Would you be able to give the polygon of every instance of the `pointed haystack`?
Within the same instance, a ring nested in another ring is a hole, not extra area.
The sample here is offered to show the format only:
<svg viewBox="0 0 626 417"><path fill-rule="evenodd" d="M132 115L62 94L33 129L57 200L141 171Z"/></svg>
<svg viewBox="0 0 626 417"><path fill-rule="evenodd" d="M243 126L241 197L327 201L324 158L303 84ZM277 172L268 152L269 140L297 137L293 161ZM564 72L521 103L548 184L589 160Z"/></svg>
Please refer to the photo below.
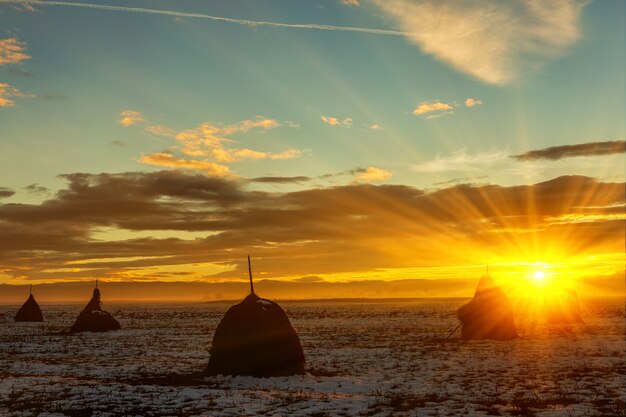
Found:
<svg viewBox="0 0 626 417"><path fill-rule="evenodd" d="M468 303L462 306L457 310L457 314L462 326L462 338L465 340L480 340L484 339L505 340L510 340L518 337L514 323L512 309L508 299L499 287L495 285L492 278L487 273L480 280L473 299Z"/></svg>
<svg viewBox="0 0 626 417"><path fill-rule="evenodd" d="M22 306L18 311L15 316L15 321L22 322L43 322L43 315L41 310L32 293L32 284L30 287L30 295L26 302Z"/></svg>
<svg viewBox="0 0 626 417"><path fill-rule="evenodd" d="M219 324L215 332L210 353L210 358L207 371L209 375L247 375L259 377L284 376L304 373L304 366L305 360L300 341L287 316L279 305L271 301L258 297L254 292L249 256L248 259L251 292L242 302L230 308Z"/></svg>
<svg viewBox="0 0 626 417"><path fill-rule="evenodd" d="M96 283L96 288L94 289L92 298L85 308L82 311L77 318L73 326L71 327L70 332L81 332L85 331L96 332L103 332L111 330L119 330L121 326L117 320L112 315L101 308L100 291L97 287L97 280Z"/></svg>

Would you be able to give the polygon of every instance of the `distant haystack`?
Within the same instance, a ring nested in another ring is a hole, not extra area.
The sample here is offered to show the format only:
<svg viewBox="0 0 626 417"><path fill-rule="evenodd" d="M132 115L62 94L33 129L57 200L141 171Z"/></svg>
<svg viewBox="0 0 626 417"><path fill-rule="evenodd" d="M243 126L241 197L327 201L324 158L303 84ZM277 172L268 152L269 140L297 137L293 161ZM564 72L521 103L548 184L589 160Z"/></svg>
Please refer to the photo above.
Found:
<svg viewBox="0 0 626 417"><path fill-rule="evenodd" d="M71 333L88 331L93 332L103 332L111 330L119 330L121 327L119 323L112 315L101 308L100 291L97 287L97 282L94 290L92 298L79 315L70 330Z"/></svg>
<svg viewBox="0 0 626 417"><path fill-rule="evenodd" d="M505 340L510 340L518 337L514 323L512 309L508 299L501 289L495 285L492 278L488 274L483 276L480 280L473 299L468 303L462 306L458 309L457 314L462 326L462 339L467 340L480 340L484 339Z"/></svg>
<svg viewBox="0 0 626 417"><path fill-rule="evenodd" d="M287 316L279 305L271 301L258 297L254 292L249 256L248 256L251 292L242 302L230 308L219 324L215 332L210 353L210 358L207 371L209 375L246 375L258 377L284 376L304 373L304 366L305 360L300 341Z"/></svg>
<svg viewBox="0 0 626 417"><path fill-rule="evenodd" d="M560 293L552 297L546 307L546 318L548 323L555 324L578 323L582 323L583 321L581 316L578 298L576 292L570 289L565 289Z"/></svg>
<svg viewBox="0 0 626 417"><path fill-rule="evenodd" d="M43 322L43 315L41 310L32 293L32 284L30 290L30 295L26 302L22 306L17 312L15 316L15 321L20 322Z"/></svg>

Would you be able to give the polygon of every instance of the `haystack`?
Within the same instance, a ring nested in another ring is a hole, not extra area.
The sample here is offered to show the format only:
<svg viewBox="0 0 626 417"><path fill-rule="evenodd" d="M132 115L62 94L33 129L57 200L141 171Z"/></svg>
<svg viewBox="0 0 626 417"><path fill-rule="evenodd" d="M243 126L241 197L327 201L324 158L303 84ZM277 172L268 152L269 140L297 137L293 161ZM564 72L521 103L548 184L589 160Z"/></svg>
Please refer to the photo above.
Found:
<svg viewBox="0 0 626 417"><path fill-rule="evenodd" d="M15 316L15 321L20 322L43 322L43 315L41 310L32 293L32 284L30 290L30 296L22 306L17 312Z"/></svg>
<svg viewBox="0 0 626 417"><path fill-rule="evenodd" d="M509 300L500 288L496 286L489 274L485 274L480 280L473 299L469 302L458 309L457 314L462 326L462 339L467 340L480 340L484 339L505 340L510 340L518 337L514 323L512 309Z"/></svg>
<svg viewBox="0 0 626 417"><path fill-rule="evenodd" d="M583 321L581 315L579 302L576 292L570 289L565 289L561 292L553 295L546 304L546 318L548 323L555 324L582 323Z"/></svg>
<svg viewBox="0 0 626 417"><path fill-rule="evenodd" d="M109 313L103 310L101 306L101 295L96 283L96 288L94 289L92 298L79 315L70 330L71 333L88 331L93 332L103 332L111 330L119 330L121 327L118 321Z"/></svg>
<svg viewBox="0 0 626 417"><path fill-rule="evenodd" d="M279 305L269 300L258 297L254 292L249 256L248 259L251 292L242 302L230 308L219 324L215 332L210 353L210 358L207 371L209 375L246 375L258 377L285 376L304 373L304 366L305 360L300 341L287 316Z"/></svg>

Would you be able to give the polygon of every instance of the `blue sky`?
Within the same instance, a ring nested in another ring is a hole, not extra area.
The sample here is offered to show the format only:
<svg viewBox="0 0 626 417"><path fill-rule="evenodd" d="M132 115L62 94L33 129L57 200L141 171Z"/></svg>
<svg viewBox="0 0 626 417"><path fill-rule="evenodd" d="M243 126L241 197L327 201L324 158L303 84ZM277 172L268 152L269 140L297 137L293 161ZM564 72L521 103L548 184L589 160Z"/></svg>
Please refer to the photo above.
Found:
<svg viewBox="0 0 626 417"><path fill-rule="evenodd" d="M574 157L521 159L510 157L551 147L623 141L625 135L626 92L626 3L619 1L562 1L551 3L529 0L511 2L375 0L347 1L118 1L97 4L170 11L171 15L77 7L61 2L46 5L0 0L0 49L0 104L0 177L0 186L12 191L5 203L41 203L67 185L61 174L147 172L167 169L242 181L263 177L307 177L299 181L249 182L248 189L272 192L286 192L355 184L394 184L432 190L458 183L512 185L533 184L563 175L582 175L609 182L624 181L624 152L589 152ZM262 22L338 26L330 30L249 25L173 14L192 13ZM370 29L401 31L403 35L369 33ZM357 28L361 31L344 31L342 27ZM123 123L124 114L134 116Z"/></svg>

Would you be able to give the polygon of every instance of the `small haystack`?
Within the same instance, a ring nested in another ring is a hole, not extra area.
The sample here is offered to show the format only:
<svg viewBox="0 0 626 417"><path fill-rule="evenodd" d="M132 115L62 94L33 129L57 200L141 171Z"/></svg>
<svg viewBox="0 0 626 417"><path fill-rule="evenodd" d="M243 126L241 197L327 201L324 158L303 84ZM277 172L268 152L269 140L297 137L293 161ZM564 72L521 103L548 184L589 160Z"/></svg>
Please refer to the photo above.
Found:
<svg viewBox="0 0 626 417"><path fill-rule="evenodd" d="M581 316L580 307L577 294L574 290L569 289L565 289L561 292L553 295L546 305L546 318L548 323L555 324L582 323L583 321Z"/></svg>
<svg viewBox="0 0 626 417"><path fill-rule="evenodd" d="M96 288L94 289L92 298L79 315L70 330L71 333L88 331L93 332L103 332L111 330L119 330L121 327L119 323L112 315L101 308L100 291L98 288L98 283L96 280Z"/></svg>
<svg viewBox="0 0 626 417"><path fill-rule="evenodd" d="M499 287L495 285L491 276L487 273L480 280L473 299L469 302L458 309L457 314L462 326L462 340L480 340L484 339L505 340L510 340L518 337L513 318L512 308L507 297Z"/></svg>
<svg viewBox="0 0 626 417"><path fill-rule="evenodd" d="M15 316L15 321L20 322L43 322L43 315L41 310L32 293L32 284L30 287L30 296L22 306L17 312Z"/></svg>
<svg viewBox="0 0 626 417"><path fill-rule="evenodd" d="M251 293L240 303L231 307L221 321L216 329L210 351L210 358L207 371L209 375L246 375L258 377L285 376L304 373L304 366L305 360L300 341L287 316L279 305L271 301L258 297L254 292L249 256L248 261Z"/></svg>

